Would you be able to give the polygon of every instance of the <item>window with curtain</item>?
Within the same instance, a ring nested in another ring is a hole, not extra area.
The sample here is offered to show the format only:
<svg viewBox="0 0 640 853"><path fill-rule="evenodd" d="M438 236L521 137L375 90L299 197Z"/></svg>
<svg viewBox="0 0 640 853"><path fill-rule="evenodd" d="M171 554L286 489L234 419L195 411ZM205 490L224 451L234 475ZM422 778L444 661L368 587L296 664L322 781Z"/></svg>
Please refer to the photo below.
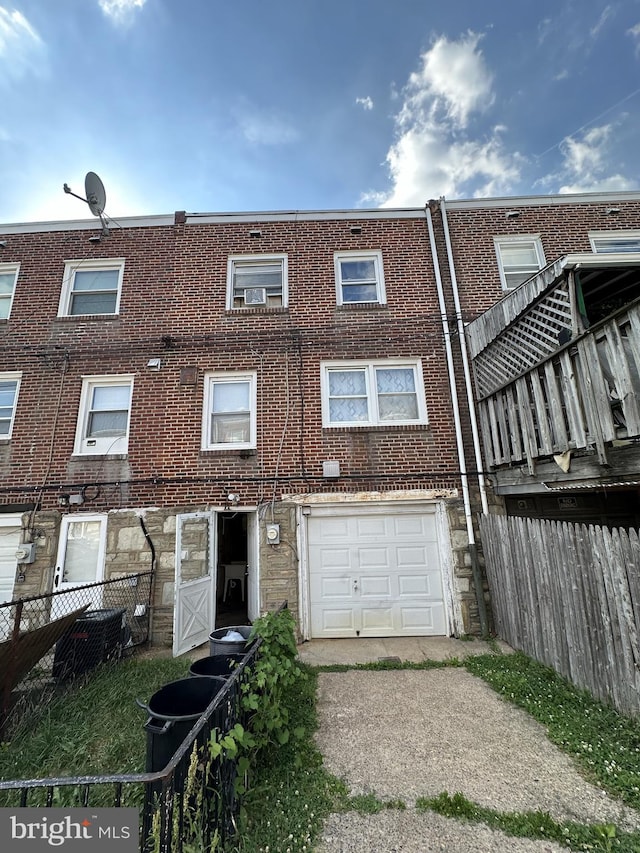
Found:
<svg viewBox="0 0 640 853"><path fill-rule="evenodd" d="M323 364L323 421L325 426L404 424L418 424L427 423L427 414L419 360L408 363L392 363L386 362Z"/></svg>

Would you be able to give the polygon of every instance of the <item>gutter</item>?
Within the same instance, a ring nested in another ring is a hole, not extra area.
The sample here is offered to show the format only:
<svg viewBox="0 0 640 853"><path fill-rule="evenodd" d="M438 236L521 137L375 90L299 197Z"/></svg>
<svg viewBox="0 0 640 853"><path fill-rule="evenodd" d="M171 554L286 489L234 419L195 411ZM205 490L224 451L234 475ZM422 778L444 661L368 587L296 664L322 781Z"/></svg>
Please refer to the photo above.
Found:
<svg viewBox="0 0 640 853"><path fill-rule="evenodd" d="M487 612L483 592L482 576L478 562L477 547L473 525L469 487L461 424L460 411L456 387L451 336L447 314L431 212L430 208L426 204L425 212L436 281L437 293L442 323L453 412L462 489L464 509L472 571L480 624L481 634L486 637L488 630Z"/></svg>
<svg viewBox="0 0 640 853"><path fill-rule="evenodd" d="M483 464L473 391L469 362L465 325L463 321L456 274L454 265L444 197L440 197L440 208L444 230L448 263L454 299L457 325L463 364L465 386L471 424L474 453L483 513L485 515L489 515L486 488L486 483L483 471Z"/></svg>

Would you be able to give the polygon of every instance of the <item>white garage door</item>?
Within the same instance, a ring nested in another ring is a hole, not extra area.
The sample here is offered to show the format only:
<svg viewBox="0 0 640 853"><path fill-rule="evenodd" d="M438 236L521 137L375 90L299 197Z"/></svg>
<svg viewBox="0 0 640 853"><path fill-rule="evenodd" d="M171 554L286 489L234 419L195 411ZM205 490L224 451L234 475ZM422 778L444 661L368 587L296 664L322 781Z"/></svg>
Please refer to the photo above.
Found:
<svg viewBox="0 0 640 853"><path fill-rule="evenodd" d="M447 627L435 509L395 506L391 508L313 508L308 520L308 538L312 637L368 637L446 635Z"/></svg>

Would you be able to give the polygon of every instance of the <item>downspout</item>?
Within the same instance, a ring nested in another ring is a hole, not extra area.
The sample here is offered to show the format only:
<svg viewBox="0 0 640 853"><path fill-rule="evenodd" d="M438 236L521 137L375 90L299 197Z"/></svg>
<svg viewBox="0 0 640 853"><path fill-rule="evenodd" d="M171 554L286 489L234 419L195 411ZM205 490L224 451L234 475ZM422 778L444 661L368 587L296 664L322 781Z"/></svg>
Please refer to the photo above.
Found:
<svg viewBox="0 0 640 853"><path fill-rule="evenodd" d="M484 599L482 577L478 561L477 548L474 530L463 440L459 405L456 386L451 336L447 314L431 212L429 205L425 205L425 211L436 282L438 301L441 315L452 404L463 497L464 511L468 538L473 580L476 596L481 634L486 637L488 630L488 625L486 607Z"/></svg>
<svg viewBox="0 0 640 853"><path fill-rule="evenodd" d="M475 407L475 403L468 356L465 325L463 321L456 274L454 265L444 197L440 197L440 209L442 217L447 253L448 263L453 293L460 347L462 356L464 376L471 427L477 474L483 515L489 514L480 440Z"/></svg>

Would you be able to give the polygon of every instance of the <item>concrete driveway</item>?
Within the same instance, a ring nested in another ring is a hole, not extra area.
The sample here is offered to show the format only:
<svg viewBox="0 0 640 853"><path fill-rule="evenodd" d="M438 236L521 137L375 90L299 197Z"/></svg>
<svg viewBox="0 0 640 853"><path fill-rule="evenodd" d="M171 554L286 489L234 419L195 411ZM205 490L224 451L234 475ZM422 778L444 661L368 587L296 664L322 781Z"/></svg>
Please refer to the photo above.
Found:
<svg viewBox="0 0 640 853"><path fill-rule="evenodd" d="M320 723L317 740L329 771L347 782L352 794L373 793L382 800L404 800L407 811L392 809L373 816L354 813L331 815L317 853L378 853L440 851L455 853L525 853L529 851L558 851L566 849L550 842L515 839L476 824L469 824L414 810L417 797L461 792L470 800L501 811L544 810L555 818L594 823L612 822L625 829L640 829L640 814L616 802L581 777L571 760L548 741L543 728L523 711L501 699L489 686L463 669L451 668L434 670L354 671L320 674L318 707ZM364 662L385 658L408 660L459 658L488 651L490 647L479 641L465 642L444 638L313 641L300 647L299 657L310 664Z"/></svg>

